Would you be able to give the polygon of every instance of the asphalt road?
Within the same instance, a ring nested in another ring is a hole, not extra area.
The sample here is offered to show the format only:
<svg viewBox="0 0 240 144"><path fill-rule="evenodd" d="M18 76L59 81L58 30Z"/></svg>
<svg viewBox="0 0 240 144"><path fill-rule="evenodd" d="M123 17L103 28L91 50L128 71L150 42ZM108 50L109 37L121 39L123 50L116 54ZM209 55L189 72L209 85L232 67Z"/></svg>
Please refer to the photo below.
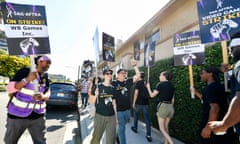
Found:
<svg viewBox="0 0 240 144"><path fill-rule="evenodd" d="M78 124L79 117L78 112L77 110L72 110L68 108L65 108L60 107L56 108L51 108L47 110L46 117L46 121L47 131L46 135L47 139L47 143L52 144L76 144L80 143L80 138ZM0 132L1 130L0 137L0 143L4 143L3 140L4 135L6 130L5 126L6 122L7 111L6 106L8 99L7 93L5 92L0 92L0 115L1 119L0 124ZM20 139L18 144L32 144L31 142L31 138L27 130L25 132Z"/></svg>

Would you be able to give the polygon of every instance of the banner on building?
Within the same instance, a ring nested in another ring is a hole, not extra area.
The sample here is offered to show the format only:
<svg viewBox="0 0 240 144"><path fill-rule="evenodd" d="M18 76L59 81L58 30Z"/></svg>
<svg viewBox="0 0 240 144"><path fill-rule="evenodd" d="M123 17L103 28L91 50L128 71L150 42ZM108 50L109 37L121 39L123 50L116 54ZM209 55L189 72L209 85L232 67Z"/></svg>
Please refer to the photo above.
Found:
<svg viewBox="0 0 240 144"><path fill-rule="evenodd" d="M134 44L134 52L133 50L134 56L135 61L136 60L140 60L140 45L139 41L136 41Z"/></svg>
<svg viewBox="0 0 240 144"><path fill-rule="evenodd" d="M103 54L103 59L104 61L113 62L115 61L115 48L114 48L115 46L114 37L107 34L103 32L102 39L102 45L103 51L101 52L103 52L102 56Z"/></svg>
<svg viewBox="0 0 240 144"><path fill-rule="evenodd" d="M214 42L221 41L229 40L231 35L236 32L239 31L240 19L240 0L198 0L197 4L199 21L200 32L201 38L201 42L204 43Z"/></svg>
<svg viewBox="0 0 240 144"><path fill-rule="evenodd" d="M176 34L173 38L174 52L173 50L174 56L174 65L177 66L182 66L198 64L204 64L205 62L205 53L204 46L205 45L201 44L200 38L200 34L199 31L193 31L191 32L182 33L180 34Z"/></svg>
<svg viewBox="0 0 240 144"><path fill-rule="evenodd" d="M155 60L155 43L157 42L153 41L154 42L150 41L146 43L145 42L144 51L144 66L146 67L150 67L154 64Z"/></svg>
<svg viewBox="0 0 240 144"><path fill-rule="evenodd" d="M6 36L8 45L8 51L10 55L22 55L43 54L49 54L50 52L49 35L48 36L47 22L45 10L45 6L29 5L25 5L6 2L2 2L1 7L3 15L3 19L4 23Z"/></svg>

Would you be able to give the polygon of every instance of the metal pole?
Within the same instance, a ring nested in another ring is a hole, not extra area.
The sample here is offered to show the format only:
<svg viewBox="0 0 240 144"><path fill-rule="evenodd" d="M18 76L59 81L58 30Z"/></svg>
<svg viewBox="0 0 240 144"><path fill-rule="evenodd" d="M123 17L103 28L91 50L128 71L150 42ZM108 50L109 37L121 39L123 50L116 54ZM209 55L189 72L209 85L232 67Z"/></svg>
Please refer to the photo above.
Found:
<svg viewBox="0 0 240 144"><path fill-rule="evenodd" d="M79 87L80 78L79 80L80 72L80 64L78 67L78 70L77 81Z"/></svg>

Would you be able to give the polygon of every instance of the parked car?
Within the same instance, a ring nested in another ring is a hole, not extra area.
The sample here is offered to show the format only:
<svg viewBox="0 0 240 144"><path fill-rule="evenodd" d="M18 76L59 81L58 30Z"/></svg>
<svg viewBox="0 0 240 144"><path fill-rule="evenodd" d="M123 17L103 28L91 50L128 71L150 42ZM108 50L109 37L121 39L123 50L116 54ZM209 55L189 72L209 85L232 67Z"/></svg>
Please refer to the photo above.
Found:
<svg viewBox="0 0 240 144"><path fill-rule="evenodd" d="M48 101L46 102L48 107L51 106L69 106L75 109L78 105L78 90L76 86L74 84L62 82L53 82L55 83L51 83L50 86L51 94Z"/></svg>

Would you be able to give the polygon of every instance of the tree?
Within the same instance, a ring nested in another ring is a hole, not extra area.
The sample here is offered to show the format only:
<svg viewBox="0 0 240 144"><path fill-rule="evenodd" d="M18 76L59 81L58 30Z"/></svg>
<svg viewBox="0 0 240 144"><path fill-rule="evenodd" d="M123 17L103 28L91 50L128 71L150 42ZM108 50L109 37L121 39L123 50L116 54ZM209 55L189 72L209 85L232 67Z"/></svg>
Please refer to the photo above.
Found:
<svg viewBox="0 0 240 144"><path fill-rule="evenodd" d="M4 55L5 54L6 56L7 52L5 50L1 49L0 50L0 55Z"/></svg>
<svg viewBox="0 0 240 144"><path fill-rule="evenodd" d="M27 67L30 66L30 61L28 57L24 57L12 56L5 54L0 54L0 75L5 76L11 78L12 78L17 71L21 68L25 66Z"/></svg>

